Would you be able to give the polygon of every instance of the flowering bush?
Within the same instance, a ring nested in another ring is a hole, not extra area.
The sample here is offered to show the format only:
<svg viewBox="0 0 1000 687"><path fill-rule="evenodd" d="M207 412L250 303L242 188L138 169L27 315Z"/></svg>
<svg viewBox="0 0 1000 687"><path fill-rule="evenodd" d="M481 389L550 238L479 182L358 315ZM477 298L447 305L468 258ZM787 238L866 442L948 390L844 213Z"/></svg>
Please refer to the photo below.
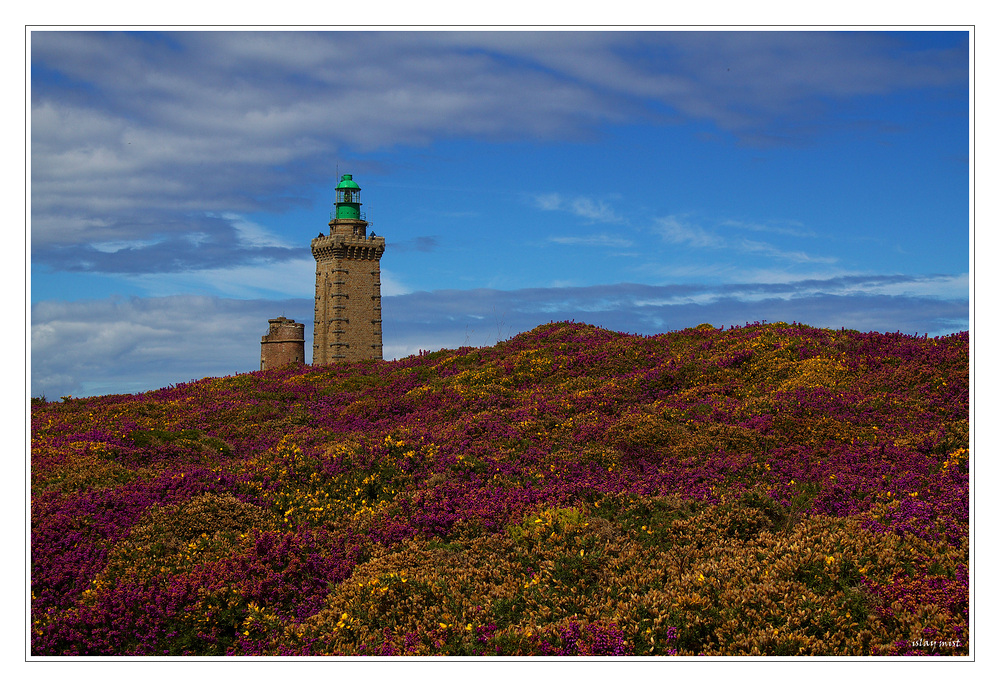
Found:
<svg viewBox="0 0 1000 687"><path fill-rule="evenodd" d="M576 323L553 323L488 348L447 350L397 360L265 371L196 381L146 393L31 403L31 647L36 655L969 655L969 334L935 338L825 330L779 323L718 330L706 325L653 337L630 336Z"/></svg>

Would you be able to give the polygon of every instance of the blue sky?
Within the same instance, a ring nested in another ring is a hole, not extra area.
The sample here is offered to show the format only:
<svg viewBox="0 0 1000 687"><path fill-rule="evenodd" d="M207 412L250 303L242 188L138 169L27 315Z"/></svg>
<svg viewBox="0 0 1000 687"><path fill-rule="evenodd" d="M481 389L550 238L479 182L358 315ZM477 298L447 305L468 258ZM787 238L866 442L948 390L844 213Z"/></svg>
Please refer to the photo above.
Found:
<svg viewBox="0 0 1000 687"><path fill-rule="evenodd" d="M30 33L31 394L52 397L139 391L193 379L256 369L268 318L283 314L312 327L313 264L308 241L326 229L338 175L350 172L361 186L366 216L388 243L382 262L385 357L466 345L487 345L551 320L576 319L622 331L652 334L709 322L717 327L783 319L817 326L939 335L969 328L970 186L969 32L965 31L610 31L158 32L34 31Z"/></svg>

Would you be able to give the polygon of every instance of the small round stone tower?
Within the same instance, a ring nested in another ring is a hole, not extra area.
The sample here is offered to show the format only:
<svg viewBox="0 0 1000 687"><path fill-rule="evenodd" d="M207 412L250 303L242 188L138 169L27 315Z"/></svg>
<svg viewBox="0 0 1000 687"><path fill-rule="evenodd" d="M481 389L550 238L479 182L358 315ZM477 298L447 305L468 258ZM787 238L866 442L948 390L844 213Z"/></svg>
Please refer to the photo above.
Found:
<svg viewBox="0 0 1000 687"><path fill-rule="evenodd" d="M282 316L274 319L269 320L270 329L268 334L261 338L261 370L273 369L289 365L305 365L304 344L304 325Z"/></svg>

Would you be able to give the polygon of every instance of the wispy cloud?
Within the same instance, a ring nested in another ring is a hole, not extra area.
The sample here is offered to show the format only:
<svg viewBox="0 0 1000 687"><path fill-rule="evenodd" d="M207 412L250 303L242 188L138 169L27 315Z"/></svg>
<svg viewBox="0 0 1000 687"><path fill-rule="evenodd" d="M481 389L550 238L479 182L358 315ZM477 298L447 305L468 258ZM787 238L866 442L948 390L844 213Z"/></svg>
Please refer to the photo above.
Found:
<svg viewBox="0 0 1000 687"><path fill-rule="evenodd" d="M535 203L538 208L547 211L553 211L560 210L564 204L564 200L562 195L558 193L537 194L534 198Z"/></svg>
<svg viewBox="0 0 1000 687"><path fill-rule="evenodd" d="M807 228L800 222L791 221L768 223L739 221L737 220L724 220L719 223L719 227L725 227L751 231L755 232L775 234L794 237L804 237L811 238L816 236L815 232Z"/></svg>
<svg viewBox="0 0 1000 687"><path fill-rule="evenodd" d="M569 208L572 213L576 215L595 222L608 223L619 223L623 221L621 217L604 201L595 201L591 198L585 197L577 197L569 201Z"/></svg>
<svg viewBox="0 0 1000 687"><path fill-rule="evenodd" d="M154 246L161 242L161 238L153 238L151 239L123 240L98 242L92 243L90 246L93 250L104 253L114 254L124 250L140 250Z"/></svg>
<svg viewBox="0 0 1000 687"><path fill-rule="evenodd" d="M555 236L548 239L550 242L563 245L577 245L614 248L626 248L634 245L633 241L624 237L605 233L582 236Z"/></svg>
<svg viewBox="0 0 1000 687"><path fill-rule="evenodd" d="M224 213L220 216L230 223L236 232L239 247L252 249L269 247L290 248L295 247L258 224L248 220L244 217L235 213Z"/></svg>
<svg viewBox="0 0 1000 687"><path fill-rule="evenodd" d="M123 275L124 279L135 285L139 292L153 296L168 296L187 293L216 293L224 297L252 299L280 299L309 297L313 288L316 262L303 250L297 250L297 257L285 260L280 263L262 262L255 264L230 265L194 270Z"/></svg>
<svg viewBox="0 0 1000 687"><path fill-rule="evenodd" d="M670 216L656 219L653 228L654 232L659 234L667 243L686 245L696 248L722 248L726 246L725 240L711 231L705 230L701 226L672 215Z"/></svg>
<svg viewBox="0 0 1000 687"><path fill-rule="evenodd" d="M829 256L812 256L802 251L793 251L782 249L768 243L746 239L742 239L732 245L743 251L763 254L767 256L798 263L813 263L832 264L837 262L837 259Z"/></svg>
<svg viewBox="0 0 1000 687"><path fill-rule="evenodd" d="M381 291L382 297L390 297L403 295L411 292L413 290L405 285L401 279L393 272L382 268L380 272Z"/></svg>
<svg viewBox="0 0 1000 687"><path fill-rule="evenodd" d="M533 199L537 208L547 211L560 211L569 213L587 220L592 223L607 223L616 224L623 223L624 219L606 202L602 200L596 200L587 196L576 196L570 197L557 193L537 194Z"/></svg>
<svg viewBox="0 0 1000 687"><path fill-rule="evenodd" d="M734 234L728 230L735 229L748 230L757 232L769 230L762 225L749 225L745 223L728 220L717 223L717 227L727 230L724 232L705 228L699 224L684 217L673 215L654 219L653 231L668 243L698 249L717 251L725 250L741 254L754 254L793 263L806 263L833 264L839 261L835 258L823 255L814 255L802 250L792 250L761 241ZM797 237L809 237L809 234L796 234Z"/></svg>
<svg viewBox="0 0 1000 687"><path fill-rule="evenodd" d="M35 242L32 235L32 262L62 271L128 275L151 275L234 269L266 263L277 264L293 260L308 254L308 247L289 243L262 226L236 213L210 213L202 215L190 215L183 219L171 218L161 213L152 213L138 225L124 221L114 234L124 237L81 244L73 242L65 243Z"/></svg>

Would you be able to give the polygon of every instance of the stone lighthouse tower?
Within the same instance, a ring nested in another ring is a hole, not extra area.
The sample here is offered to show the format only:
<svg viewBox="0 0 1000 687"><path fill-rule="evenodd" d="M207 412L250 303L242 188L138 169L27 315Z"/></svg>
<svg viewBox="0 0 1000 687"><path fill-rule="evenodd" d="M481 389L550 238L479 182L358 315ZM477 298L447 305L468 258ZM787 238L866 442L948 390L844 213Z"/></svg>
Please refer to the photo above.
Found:
<svg viewBox="0 0 1000 687"><path fill-rule="evenodd" d="M350 174L344 174L336 188L335 211L329 223L329 235L321 234L311 242L312 253L316 260L316 278L313 365L325 365L335 362L382 358L381 294L380 289L380 259L385 249L385 239L368 232L369 224L361 213L360 188Z"/></svg>

